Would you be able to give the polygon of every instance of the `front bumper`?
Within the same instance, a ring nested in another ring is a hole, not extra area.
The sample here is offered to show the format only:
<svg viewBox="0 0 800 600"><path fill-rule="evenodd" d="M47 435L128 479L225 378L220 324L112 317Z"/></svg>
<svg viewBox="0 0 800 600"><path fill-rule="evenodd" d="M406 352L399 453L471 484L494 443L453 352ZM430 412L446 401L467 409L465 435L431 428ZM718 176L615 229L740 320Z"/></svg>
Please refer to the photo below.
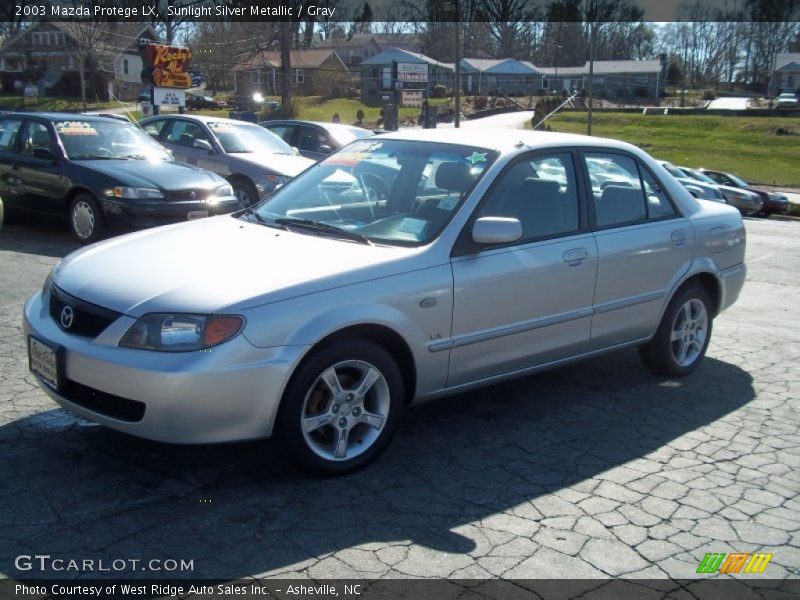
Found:
<svg viewBox="0 0 800 600"><path fill-rule="evenodd" d="M774 214L787 214L789 211L789 205L788 200L782 200L775 198L770 198L764 201L762 210L767 213Z"/></svg>
<svg viewBox="0 0 800 600"><path fill-rule="evenodd" d="M103 198L101 203L104 214L109 225L120 228L144 228L187 221L194 214L206 212L208 216L220 215L236 211L242 207L235 196L219 198L213 203L200 200L185 201L153 200L123 200Z"/></svg>
<svg viewBox="0 0 800 600"><path fill-rule="evenodd" d="M304 346L285 346L262 349L253 347L241 334L230 341L205 351L178 353L154 352L117 347L118 341L136 319L126 316L118 318L94 339L67 334L52 319L40 291L24 306L24 333L63 347L63 376L67 384L57 392L41 382L41 386L52 399L74 414L129 434L158 441L181 444L221 442L270 437L280 399L291 372L305 351ZM118 410L123 401L132 402L144 412Z"/></svg>

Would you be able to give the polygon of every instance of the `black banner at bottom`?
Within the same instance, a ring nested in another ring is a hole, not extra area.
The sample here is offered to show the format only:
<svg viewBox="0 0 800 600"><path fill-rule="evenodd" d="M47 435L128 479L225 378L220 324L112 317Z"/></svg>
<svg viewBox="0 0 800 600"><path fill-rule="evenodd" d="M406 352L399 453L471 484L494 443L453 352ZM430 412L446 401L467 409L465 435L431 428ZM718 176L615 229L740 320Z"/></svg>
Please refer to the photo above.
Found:
<svg viewBox="0 0 800 600"><path fill-rule="evenodd" d="M414 579L357 580L249 579L230 581L202 580L143 580L83 579L61 580L0 580L0 600L78 600L89 599L148 600L177 598L197 600L258 599L287 600L405 600L468 600L477 599L520 600L534 599L551 600L566 600L574 598L618 600L637 599L749 599L786 600L800 598L800 579L777 580L750 577L741 579L723 578L687 580L657 579L613 579L457 580Z"/></svg>

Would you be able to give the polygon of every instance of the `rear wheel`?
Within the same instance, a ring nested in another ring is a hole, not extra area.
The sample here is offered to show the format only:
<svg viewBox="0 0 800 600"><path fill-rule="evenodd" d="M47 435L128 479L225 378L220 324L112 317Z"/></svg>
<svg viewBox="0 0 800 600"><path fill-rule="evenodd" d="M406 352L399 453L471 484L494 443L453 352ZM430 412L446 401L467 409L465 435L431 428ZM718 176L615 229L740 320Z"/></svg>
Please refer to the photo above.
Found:
<svg viewBox="0 0 800 600"><path fill-rule="evenodd" d="M692 284L679 292L669 304L654 338L647 344L640 348L640 355L644 364L653 372L664 375L680 376L689 374L700 364L706 352L710 339L712 327L712 307L708 294L700 284Z"/></svg>
<svg viewBox="0 0 800 600"><path fill-rule="evenodd" d="M386 448L396 428L403 407L404 385L399 368L389 353L381 347L367 340L353 339L333 343L318 350L297 370L284 395L278 419L278 433L293 458L305 469L320 475L336 475L353 471L370 463Z"/></svg>
<svg viewBox="0 0 800 600"><path fill-rule="evenodd" d="M69 222L72 233L82 244L87 244L95 242L102 238L105 232L106 228L103 214L95 198L87 193L81 193L74 198L70 206L69 213Z"/></svg>

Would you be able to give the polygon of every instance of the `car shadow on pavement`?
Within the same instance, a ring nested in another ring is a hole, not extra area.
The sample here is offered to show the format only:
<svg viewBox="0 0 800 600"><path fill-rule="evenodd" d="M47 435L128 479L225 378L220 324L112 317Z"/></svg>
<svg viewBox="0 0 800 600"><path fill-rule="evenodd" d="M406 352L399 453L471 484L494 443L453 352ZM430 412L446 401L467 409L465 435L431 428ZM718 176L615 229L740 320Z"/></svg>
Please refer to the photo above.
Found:
<svg viewBox="0 0 800 600"><path fill-rule="evenodd" d="M0 251L5 251L60 258L79 248L80 244L72 236L66 223L57 220L16 214L12 216L5 214L6 221L0 228Z"/></svg>
<svg viewBox="0 0 800 600"><path fill-rule="evenodd" d="M694 375L676 380L656 377L640 367L635 351L626 351L409 409L389 450L376 463L357 473L342 478L318 479L304 477L272 442L203 446L173 446L141 440L84 422L57 408L0 427L0 497L0 572L12 577L76 577L78 572L22 572L15 567L15 556L39 553L63 558L126 559L193 559L194 571L168 574L177 577L233 579L266 572L277 573L303 570L337 551L341 577L361 577L376 569L368 544L399 549L412 543L450 554L469 554L481 535L470 523L521 531L548 515L548 502L562 504L551 514L564 514L570 500L550 495L622 465L643 477L659 469L657 450L679 437L727 416L755 398L751 375L734 365L708 357ZM127 570L99 575L141 577L166 575Z"/></svg>

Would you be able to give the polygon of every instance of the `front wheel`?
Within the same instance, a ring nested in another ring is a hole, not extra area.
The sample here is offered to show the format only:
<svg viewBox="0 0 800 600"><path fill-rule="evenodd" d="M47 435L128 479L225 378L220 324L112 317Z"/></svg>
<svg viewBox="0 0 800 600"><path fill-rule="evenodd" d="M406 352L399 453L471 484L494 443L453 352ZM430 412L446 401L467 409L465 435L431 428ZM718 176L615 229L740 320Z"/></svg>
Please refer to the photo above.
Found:
<svg viewBox="0 0 800 600"><path fill-rule="evenodd" d="M241 207L246 208L257 204L259 200L257 190L255 186L251 181L244 179L237 178L230 181L235 195Z"/></svg>
<svg viewBox="0 0 800 600"><path fill-rule="evenodd" d="M712 328L712 306L707 292L699 285L693 284L680 291L672 300L667 308L654 338L647 344L640 348L640 355L645 366L657 374L676 376L687 375L696 369L705 355L710 339Z"/></svg>
<svg viewBox="0 0 800 600"><path fill-rule="evenodd" d="M86 244L93 243L101 239L105 232L105 221L101 210L97 202L94 197L87 193L81 193L74 198L70 206L69 213L69 222L72 233L82 244Z"/></svg>
<svg viewBox="0 0 800 600"><path fill-rule="evenodd" d="M403 407L404 385L402 376L396 362L385 349L367 340L353 339L333 343L323 347L310 356L294 375L284 395L278 417L278 434L293 458L308 471L322 475L339 475L362 468L376 458L387 446L395 430Z"/></svg>

